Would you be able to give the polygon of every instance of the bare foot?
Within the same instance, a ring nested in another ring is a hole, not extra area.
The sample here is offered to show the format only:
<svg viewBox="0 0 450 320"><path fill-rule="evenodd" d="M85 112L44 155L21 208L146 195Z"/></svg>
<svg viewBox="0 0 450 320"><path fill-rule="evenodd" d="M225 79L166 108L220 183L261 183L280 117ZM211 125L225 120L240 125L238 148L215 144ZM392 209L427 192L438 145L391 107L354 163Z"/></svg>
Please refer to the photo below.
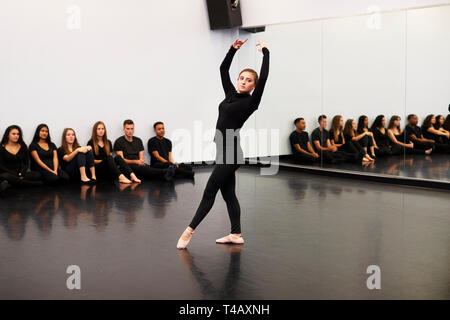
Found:
<svg viewBox="0 0 450 320"><path fill-rule="evenodd" d="M425 154L430 155L432 153L433 149L434 148L431 148L427 150L426 149Z"/></svg>
<svg viewBox="0 0 450 320"><path fill-rule="evenodd" d="M132 182L140 183L143 182L139 179L137 177L133 172L130 176Z"/></svg>
<svg viewBox="0 0 450 320"><path fill-rule="evenodd" d="M133 182L127 178L122 174L123 175L120 175L118 179L119 181L119 183L130 184Z"/></svg>

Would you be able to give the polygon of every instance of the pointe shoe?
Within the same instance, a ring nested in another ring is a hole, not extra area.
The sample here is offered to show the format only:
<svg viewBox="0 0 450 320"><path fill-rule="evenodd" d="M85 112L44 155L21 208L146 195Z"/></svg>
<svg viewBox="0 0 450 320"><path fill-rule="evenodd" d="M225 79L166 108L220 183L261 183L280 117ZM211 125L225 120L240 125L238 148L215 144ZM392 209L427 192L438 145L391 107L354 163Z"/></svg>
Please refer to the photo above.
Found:
<svg viewBox="0 0 450 320"><path fill-rule="evenodd" d="M232 234L230 234L226 236L219 239L216 239L216 243L228 243L239 244L243 244L244 242L244 240L242 236L236 236Z"/></svg>
<svg viewBox="0 0 450 320"><path fill-rule="evenodd" d="M192 237L192 235L196 232L194 231L190 231L186 228L180 237L177 244L177 249L185 249L190 241ZM188 240L183 240L183 236L188 237Z"/></svg>

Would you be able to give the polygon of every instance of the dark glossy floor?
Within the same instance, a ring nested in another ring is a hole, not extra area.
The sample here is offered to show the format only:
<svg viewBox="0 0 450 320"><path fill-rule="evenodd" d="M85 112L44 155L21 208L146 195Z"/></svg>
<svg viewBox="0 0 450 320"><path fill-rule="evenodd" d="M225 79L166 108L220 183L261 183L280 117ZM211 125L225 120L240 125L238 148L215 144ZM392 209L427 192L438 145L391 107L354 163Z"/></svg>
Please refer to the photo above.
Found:
<svg viewBox="0 0 450 320"><path fill-rule="evenodd" d="M219 194L214 208L197 230L188 251L178 251L175 247L179 235L191 218L199 202L211 168L198 168L195 182L179 181L175 183L149 182L139 186L120 189L113 185L101 185L90 188L73 187L62 189L28 190L0 200L1 215L0 248L0 299L307 299L450 299L450 238L450 198L448 192L403 187L282 171L273 176L261 176L258 168L243 167L238 170L237 191L241 204L243 232L246 242L244 246L216 245L215 239L228 233L229 223L225 204ZM66 267L74 264L81 268L81 290L69 291L66 287ZM366 267L377 264L381 269L381 290L368 290L366 286Z"/></svg>
<svg viewBox="0 0 450 320"><path fill-rule="evenodd" d="M372 173L397 176L450 182L450 155L446 154L434 154L430 156L420 155L390 156L391 157L382 157L378 158L373 162L365 164L358 163L360 164L346 162L338 164L319 163L312 165L315 167L321 167L329 169L340 169L368 173ZM280 161L283 162L295 163L291 160L285 160Z"/></svg>

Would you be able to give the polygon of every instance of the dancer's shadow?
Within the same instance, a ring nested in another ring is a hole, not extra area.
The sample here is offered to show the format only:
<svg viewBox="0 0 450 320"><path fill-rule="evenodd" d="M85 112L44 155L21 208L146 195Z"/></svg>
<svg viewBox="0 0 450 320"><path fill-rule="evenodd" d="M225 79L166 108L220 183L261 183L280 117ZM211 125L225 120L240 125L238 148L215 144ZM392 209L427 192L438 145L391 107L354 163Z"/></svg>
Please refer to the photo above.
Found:
<svg viewBox="0 0 450 320"><path fill-rule="evenodd" d="M237 289L240 278L240 262L241 252L243 248L243 245L235 244L216 244L216 245L225 249L230 253L230 257L227 274L221 287L217 287L208 279L208 275L200 269L195 262L194 258L188 250L178 250L179 257L192 274L199 285L204 299L239 299Z"/></svg>

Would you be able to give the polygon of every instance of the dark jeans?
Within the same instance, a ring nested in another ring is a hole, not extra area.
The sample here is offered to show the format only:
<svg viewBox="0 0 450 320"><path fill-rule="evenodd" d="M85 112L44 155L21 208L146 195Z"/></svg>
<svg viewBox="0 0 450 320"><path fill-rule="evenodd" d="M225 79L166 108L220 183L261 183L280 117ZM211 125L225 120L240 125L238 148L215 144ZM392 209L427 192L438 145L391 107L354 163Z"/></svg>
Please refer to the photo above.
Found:
<svg viewBox="0 0 450 320"><path fill-rule="evenodd" d="M112 156L107 156L103 161L95 165L96 171L96 175L102 178L110 178L117 179L122 173L128 178L130 178L131 173L134 173L130 167L121 156L117 156L113 158Z"/></svg>
<svg viewBox="0 0 450 320"><path fill-rule="evenodd" d="M11 185L21 187L25 187L42 186L43 184L41 180L40 182L41 175L39 172L35 171L27 171L23 176L23 178L20 178L18 174L8 173L10 172L4 172L0 174L0 181L4 180L8 181Z"/></svg>
<svg viewBox="0 0 450 320"><path fill-rule="evenodd" d="M187 164L179 164L175 171L175 177L182 178L192 178L194 175L193 170L191 165ZM160 169L168 168L168 167L173 164L169 162L157 162L152 165L152 167Z"/></svg>
<svg viewBox="0 0 450 320"><path fill-rule="evenodd" d="M239 168L240 164L216 164L214 169L208 181L201 201L194 217L189 225L191 228L195 229L210 211L215 201L216 194L220 189L223 199L225 200L231 224L231 233L241 233L240 218L240 206L235 193L235 171Z"/></svg>
<svg viewBox="0 0 450 320"><path fill-rule="evenodd" d="M86 153L79 153L69 162L68 163L64 169L65 172L69 175L70 179L75 180L79 180L80 178L80 168L85 166L87 170L94 166L94 156L91 150Z"/></svg>

